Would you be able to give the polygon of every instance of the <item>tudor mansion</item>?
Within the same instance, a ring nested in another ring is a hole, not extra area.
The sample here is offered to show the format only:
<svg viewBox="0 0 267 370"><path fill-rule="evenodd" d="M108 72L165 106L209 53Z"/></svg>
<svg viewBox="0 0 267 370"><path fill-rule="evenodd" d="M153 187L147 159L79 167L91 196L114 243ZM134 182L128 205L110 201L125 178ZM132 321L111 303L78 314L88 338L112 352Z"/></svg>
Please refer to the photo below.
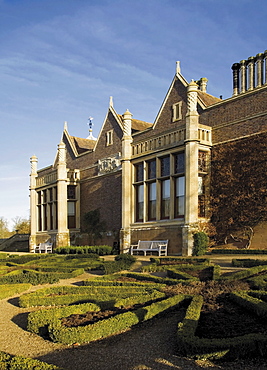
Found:
<svg viewBox="0 0 267 370"><path fill-rule="evenodd" d="M228 176L227 160L233 158L229 154L220 169L216 160L219 151L232 147L239 149L243 145L246 149L255 138L267 148L267 51L233 65L233 96L225 100L207 94L207 78L188 83L181 73L180 66L177 61L176 72L154 123L150 123L135 119L128 109L122 116L116 112L111 99L105 119L97 140L93 137L91 129L88 138L71 137L66 123L58 147L55 161L51 166L37 170L37 157L31 157L30 194L31 229L30 252L36 244L49 240L53 242L53 247L83 244L88 243L84 229L84 216L88 211L99 210L101 219L106 225L98 244L118 245L122 254L128 252L131 244L135 244L139 240L168 240L168 255L192 255L193 234L210 221L210 200L217 198L219 214L213 216L219 220L219 216L228 207L223 205L227 198L233 205L236 194L234 186L229 196L225 188L217 183L211 186L216 173L223 173ZM258 149L257 154L253 153L254 168L265 172L263 165L267 160L267 153ZM218 197L213 196L213 191L219 193ZM248 178L245 187L250 183ZM231 167L232 174L235 163Z"/></svg>

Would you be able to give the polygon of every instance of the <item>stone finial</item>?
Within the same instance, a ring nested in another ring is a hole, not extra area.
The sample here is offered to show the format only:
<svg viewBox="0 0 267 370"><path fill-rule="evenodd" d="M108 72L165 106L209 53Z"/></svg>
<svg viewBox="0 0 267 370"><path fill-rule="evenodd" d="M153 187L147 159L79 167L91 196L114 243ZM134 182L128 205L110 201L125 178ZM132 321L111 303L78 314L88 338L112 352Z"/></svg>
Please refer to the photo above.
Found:
<svg viewBox="0 0 267 370"><path fill-rule="evenodd" d="M37 173L37 166L38 160L36 156L34 155L30 158L31 168L31 174L36 175Z"/></svg>
<svg viewBox="0 0 267 370"><path fill-rule="evenodd" d="M193 112L197 112L197 93L198 87L197 83L193 80L192 79L187 88L187 113Z"/></svg>
<svg viewBox="0 0 267 370"><path fill-rule="evenodd" d="M204 77L200 79L199 82L200 90L206 93L207 91L207 87L208 79Z"/></svg>
<svg viewBox="0 0 267 370"><path fill-rule="evenodd" d="M114 97L110 96L109 105L109 107L113 107L113 98Z"/></svg>
<svg viewBox="0 0 267 370"><path fill-rule="evenodd" d="M127 109L125 113L123 115L123 132L124 136L131 136L131 126L132 116L131 112Z"/></svg>
<svg viewBox="0 0 267 370"><path fill-rule="evenodd" d="M181 61L177 61L176 64L176 74L180 74L181 73L180 62Z"/></svg>
<svg viewBox="0 0 267 370"><path fill-rule="evenodd" d="M64 121L64 131L68 131L67 121Z"/></svg>
<svg viewBox="0 0 267 370"><path fill-rule="evenodd" d="M63 141L61 141L58 145L58 161L62 163L65 163L66 161L66 147Z"/></svg>

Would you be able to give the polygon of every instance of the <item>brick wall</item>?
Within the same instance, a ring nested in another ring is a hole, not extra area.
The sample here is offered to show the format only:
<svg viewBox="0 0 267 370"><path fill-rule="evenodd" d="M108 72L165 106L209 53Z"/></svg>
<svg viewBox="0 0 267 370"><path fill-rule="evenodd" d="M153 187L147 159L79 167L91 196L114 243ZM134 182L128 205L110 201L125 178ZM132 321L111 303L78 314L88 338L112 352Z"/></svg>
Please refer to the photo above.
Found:
<svg viewBox="0 0 267 370"><path fill-rule="evenodd" d="M177 226L158 226L154 228L153 227L147 228L132 229L131 236L131 244L134 244L138 242L138 240L169 240L168 247L168 255L177 255L182 254L182 231L181 227Z"/></svg>
<svg viewBox="0 0 267 370"><path fill-rule="evenodd" d="M221 142L235 139L261 132L267 131L267 108L266 104L267 98L267 87L263 87L226 100L207 109L200 115L200 124L208 125L212 127L212 139L213 145Z"/></svg>

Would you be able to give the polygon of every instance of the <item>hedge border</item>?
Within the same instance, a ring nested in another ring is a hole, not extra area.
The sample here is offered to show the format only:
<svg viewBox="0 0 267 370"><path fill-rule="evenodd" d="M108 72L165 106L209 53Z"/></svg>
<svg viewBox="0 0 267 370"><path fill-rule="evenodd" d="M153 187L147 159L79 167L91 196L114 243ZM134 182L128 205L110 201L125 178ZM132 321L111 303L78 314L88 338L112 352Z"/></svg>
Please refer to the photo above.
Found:
<svg viewBox="0 0 267 370"><path fill-rule="evenodd" d="M210 339L197 337L195 334L199 319L203 302L203 297L199 296L193 296L192 300L188 307L185 317L178 325L177 335L179 348L179 354L184 356L202 359L216 359L225 358L232 359L243 358L249 355L254 355L259 353L263 356L266 356L267 352L267 336L262 334L252 333L243 336L239 336L232 338L218 338ZM262 317L265 317L267 313L267 303L263 302L258 299L249 296L247 293L242 292L240 293L231 293L230 295L231 299L235 301L236 304L242 305Z"/></svg>
<svg viewBox="0 0 267 370"><path fill-rule="evenodd" d="M35 369L36 370L64 370L64 369L55 365L49 364L42 361L36 359L28 358L21 356L15 356L2 351L0 351L0 368L4 370L4 369L9 370L31 370Z"/></svg>
<svg viewBox="0 0 267 370"><path fill-rule="evenodd" d="M263 250L249 249L213 249L211 250L211 254L245 254L243 255L248 254L267 254L267 250Z"/></svg>
<svg viewBox="0 0 267 370"><path fill-rule="evenodd" d="M23 308L38 306L53 306L74 304L90 302L107 306L114 305L119 300L126 298L130 296L151 295L154 287L146 286L76 286L62 286L58 287L45 288L34 292L24 294L19 297L19 306Z"/></svg>
<svg viewBox="0 0 267 370"><path fill-rule="evenodd" d="M133 311L129 311L104 320L99 321L93 324L84 327L68 328L62 326L61 321L57 319L50 323L48 327L50 338L55 342L57 342L70 345L76 343L88 343L95 340L102 339L108 336L117 334L128 329L133 326L141 322L148 320L165 311L178 305L188 297L181 294L151 304Z"/></svg>

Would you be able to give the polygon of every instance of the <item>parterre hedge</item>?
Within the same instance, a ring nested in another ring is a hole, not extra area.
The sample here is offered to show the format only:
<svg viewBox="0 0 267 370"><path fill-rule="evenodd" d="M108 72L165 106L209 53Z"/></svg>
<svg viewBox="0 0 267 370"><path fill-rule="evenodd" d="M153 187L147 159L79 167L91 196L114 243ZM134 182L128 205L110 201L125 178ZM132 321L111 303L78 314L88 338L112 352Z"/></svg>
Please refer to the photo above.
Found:
<svg viewBox="0 0 267 370"><path fill-rule="evenodd" d="M0 299L2 299L13 296L13 295L21 293L28 290L33 285L29 284L3 284L5 285L0 285Z"/></svg>
<svg viewBox="0 0 267 370"><path fill-rule="evenodd" d="M257 266L246 269L233 273L230 275L226 275L221 276L220 280L227 280L227 281L244 279L259 273L260 272L267 271L267 266L265 265L261 265L263 266Z"/></svg>
<svg viewBox="0 0 267 370"><path fill-rule="evenodd" d="M166 278L150 275L148 274L131 272L127 272L125 273L121 273L121 277L122 276L133 278L140 281L148 281L161 284L171 285L175 285L184 280L181 280Z"/></svg>
<svg viewBox="0 0 267 370"><path fill-rule="evenodd" d="M139 286L103 286L82 286L78 287L74 286L63 286L59 287L54 287L41 289L37 291L20 296L19 301L19 306L23 307L59 305L65 305L91 302L107 306L114 306L117 300L134 296L145 295L149 295L153 294L153 287Z"/></svg>
<svg viewBox="0 0 267 370"><path fill-rule="evenodd" d="M178 305L185 300L186 296L181 294L151 304L133 311L129 311L89 325L85 326L74 327L68 328L62 325L60 319L56 319L51 322L48 327L49 335L53 341L65 344L82 343L86 343L113 335L125 330L141 322L148 320L166 310Z"/></svg>
<svg viewBox="0 0 267 370"><path fill-rule="evenodd" d="M257 255L258 254L267 254L267 250L263 250L249 249L212 249L211 252L213 254L249 254L249 255L253 254Z"/></svg>
<svg viewBox="0 0 267 370"><path fill-rule="evenodd" d="M151 257L150 260L152 263L163 264L167 262L176 262L180 264L191 264L189 265L198 264L205 264L209 265L210 264L210 260L209 258L205 258L187 257L183 257L169 256L167 257Z"/></svg>
<svg viewBox="0 0 267 370"><path fill-rule="evenodd" d="M200 296L194 296L186 312L184 320L178 324L178 334L179 355L196 358L208 359L206 358L215 359L223 358L228 359L236 359L251 356L267 356L267 336L263 334L251 333L243 336L239 336L232 338L208 339L195 336L195 332L197 327L203 302L203 298ZM267 310L267 303L263 302L258 299L252 297L244 291L240 293L231 293L230 297L234 302L255 313L261 317L266 318Z"/></svg>
<svg viewBox="0 0 267 370"><path fill-rule="evenodd" d="M54 365L48 364L39 360L36 360L31 358L27 358L20 356L14 356L7 353L1 351L0 354L0 369L3 370L65 370L62 368Z"/></svg>
<svg viewBox="0 0 267 370"><path fill-rule="evenodd" d="M112 254L112 247L107 245L102 245L100 246L75 246L59 247L54 250L54 253L61 254L96 254L101 256L105 255L109 255Z"/></svg>
<svg viewBox="0 0 267 370"><path fill-rule="evenodd" d="M267 260L251 259L232 259L232 265L235 267L246 267L246 268L263 265L267 265Z"/></svg>
<svg viewBox="0 0 267 370"><path fill-rule="evenodd" d="M14 284L29 283L33 285L46 284L48 283L51 284L59 281L59 279L63 279L72 278L80 275L84 273L84 269L74 269L62 270L58 269L58 271L52 272L48 272L29 269L21 268L14 270L0 276L0 284Z"/></svg>

